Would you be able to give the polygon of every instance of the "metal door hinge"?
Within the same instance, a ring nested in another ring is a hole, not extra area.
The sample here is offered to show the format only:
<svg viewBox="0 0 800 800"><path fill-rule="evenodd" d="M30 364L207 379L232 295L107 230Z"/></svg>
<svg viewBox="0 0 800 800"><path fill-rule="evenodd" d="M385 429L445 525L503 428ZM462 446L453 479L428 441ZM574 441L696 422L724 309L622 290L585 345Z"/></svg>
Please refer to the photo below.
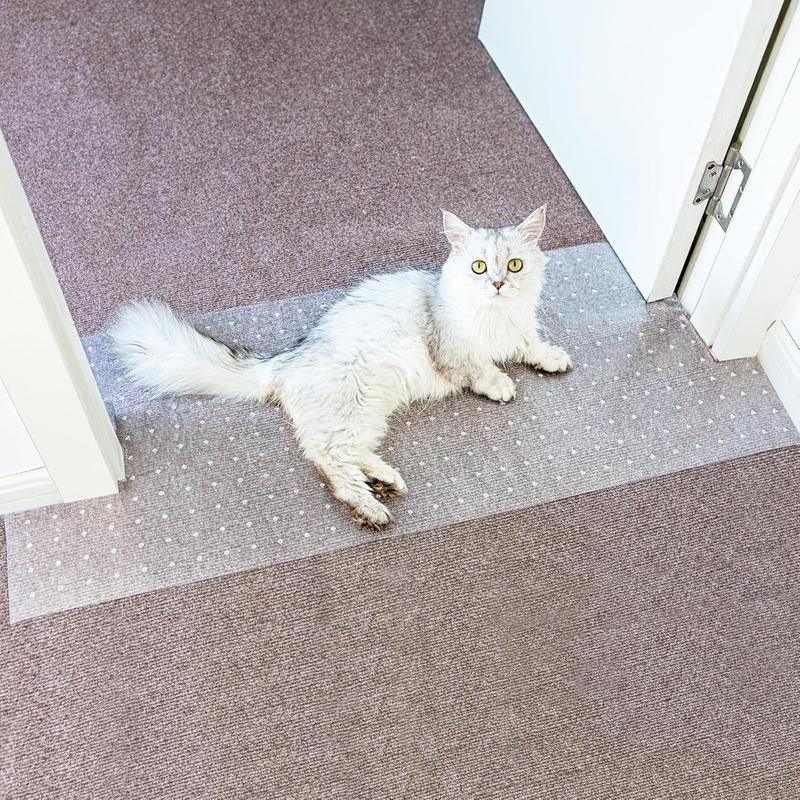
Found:
<svg viewBox="0 0 800 800"><path fill-rule="evenodd" d="M723 229L727 231L729 224L747 183L751 169L741 154L737 146L731 146L722 164L712 161L706 164L701 180L694 199L694 204L698 204L707 200L708 204L705 210L705 214L714 217ZM731 205L729 212L725 213L721 203L721 199L731 174L735 170L742 171L742 180Z"/></svg>

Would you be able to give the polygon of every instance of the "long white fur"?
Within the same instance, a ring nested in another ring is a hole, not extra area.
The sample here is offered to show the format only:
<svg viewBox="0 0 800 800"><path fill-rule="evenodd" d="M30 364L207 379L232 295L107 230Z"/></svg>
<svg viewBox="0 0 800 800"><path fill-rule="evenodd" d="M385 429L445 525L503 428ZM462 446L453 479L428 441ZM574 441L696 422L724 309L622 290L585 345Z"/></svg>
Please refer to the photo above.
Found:
<svg viewBox="0 0 800 800"><path fill-rule="evenodd" d="M376 484L396 493L407 492L403 477L376 454L393 412L415 401L440 399L467 389L504 403L514 398L515 384L497 365L517 361L550 372L565 371L571 364L568 354L540 338L537 315L546 259L537 245L545 223L544 205L514 229L473 229L449 212L443 212L444 229L453 249L440 272L407 271L368 278L333 306L322 318L306 340L293 350L270 358L230 347L202 334L160 302L140 301L123 306L110 333L135 382L161 394L203 394L227 398L279 402L290 417L303 453L322 472L335 496L353 509L366 524L380 529L391 521L389 511L373 492ZM516 274L506 269L510 258L521 258L524 268ZM471 266L478 259L487 263L487 273L476 275Z"/></svg>

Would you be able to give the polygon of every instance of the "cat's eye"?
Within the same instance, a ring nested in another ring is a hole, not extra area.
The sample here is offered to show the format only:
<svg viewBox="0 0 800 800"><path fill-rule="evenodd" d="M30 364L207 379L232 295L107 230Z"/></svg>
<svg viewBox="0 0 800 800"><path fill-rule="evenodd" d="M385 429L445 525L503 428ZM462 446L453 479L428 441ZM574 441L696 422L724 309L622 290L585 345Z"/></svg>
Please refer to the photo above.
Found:
<svg viewBox="0 0 800 800"><path fill-rule="evenodd" d="M523 261L518 258L513 258L508 261L507 267L510 272L515 273L519 272L523 267Z"/></svg>
<svg viewBox="0 0 800 800"><path fill-rule="evenodd" d="M487 265L485 261L481 260L477 260L472 263L471 267L473 272L477 274L484 274L487 270Z"/></svg>

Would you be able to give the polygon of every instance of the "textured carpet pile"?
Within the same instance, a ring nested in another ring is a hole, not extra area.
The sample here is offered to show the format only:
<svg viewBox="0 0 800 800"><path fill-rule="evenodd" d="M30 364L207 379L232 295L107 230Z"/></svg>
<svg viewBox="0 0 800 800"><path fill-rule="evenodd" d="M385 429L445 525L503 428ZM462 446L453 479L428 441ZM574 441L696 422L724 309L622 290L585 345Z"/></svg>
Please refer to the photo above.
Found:
<svg viewBox="0 0 800 800"><path fill-rule="evenodd" d="M355 798L795 798L800 796L800 626L800 448L757 365L714 365L673 301L645 308L604 243L601 233L475 38L481 0L238 2L29 0L0 6L0 122L102 388L116 406L131 479L118 498L14 518L0 568L12 587L11 607L0 592L0 797L26 799ZM553 379L518 370L519 399L503 408L468 397L405 417L387 444L415 493L397 509L399 536L369 539L351 526L306 472L277 410L183 400L146 405L124 388L96 333L120 300L160 297L220 333L260 346L268 320L272 347L287 345L344 286L373 270L438 264L446 253L437 210L448 207L470 222L490 225L518 220L547 200L550 220L543 246L556 251L546 305L551 335L574 351L576 371ZM508 471L495 496L476 490L479 471ZM435 473L467 488L461 503L429 477ZM287 469L278 483L272 463Z"/></svg>
<svg viewBox="0 0 800 800"><path fill-rule="evenodd" d="M445 251L444 237L436 238L443 206L476 225L519 221L545 201L551 221L543 243L549 249L602 239L602 234L475 37L482 2L376 2L312 0L285 2L212 2L141 0L129 4L33 0L5 5L0 17L0 121L81 334L95 332L119 302L144 293L170 302L183 311L215 310L340 286L389 262L420 259L433 264Z"/></svg>
<svg viewBox="0 0 800 800"><path fill-rule="evenodd" d="M7 796L22 798L365 798L676 798L795 798L800 795L800 593L800 448L794 447L614 488L412 537L404 537L23 622L0 630L0 661L6 723L3 728Z"/></svg>

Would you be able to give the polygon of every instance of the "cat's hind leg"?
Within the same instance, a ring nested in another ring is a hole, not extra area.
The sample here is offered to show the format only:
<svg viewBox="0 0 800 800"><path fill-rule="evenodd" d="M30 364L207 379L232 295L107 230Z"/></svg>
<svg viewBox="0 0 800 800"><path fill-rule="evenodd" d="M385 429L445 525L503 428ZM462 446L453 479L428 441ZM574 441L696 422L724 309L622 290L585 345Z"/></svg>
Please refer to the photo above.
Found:
<svg viewBox="0 0 800 800"><path fill-rule="evenodd" d="M399 472L384 461L376 453L365 451L358 456L361 468L369 480L375 484L373 488L379 493L406 495L408 491L407 485Z"/></svg>
<svg viewBox="0 0 800 800"><path fill-rule="evenodd" d="M327 452L309 454L309 459L317 466L327 483L334 497L352 509L359 521L366 526L377 530L384 529L391 521L390 512L374 495L367 481L367 477L358 464Z"/></svg>
<svg viewBox="0 0 800 800"><path fill-rule="evenodd" d="M378 380L361 376L352 368L332 371L326 366L315 365L294 373L285 384L281 400L294 425L296 437L307 459L316 465L335 498L351 508L362 524L380 530L391 522L390 512L373 493L376 481L404 489L405 485L397 473L373 455L385 433L392 406L380 391L369 387Z"/></svg>

